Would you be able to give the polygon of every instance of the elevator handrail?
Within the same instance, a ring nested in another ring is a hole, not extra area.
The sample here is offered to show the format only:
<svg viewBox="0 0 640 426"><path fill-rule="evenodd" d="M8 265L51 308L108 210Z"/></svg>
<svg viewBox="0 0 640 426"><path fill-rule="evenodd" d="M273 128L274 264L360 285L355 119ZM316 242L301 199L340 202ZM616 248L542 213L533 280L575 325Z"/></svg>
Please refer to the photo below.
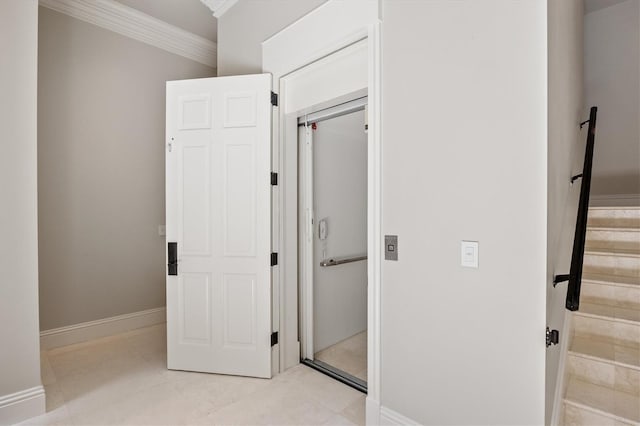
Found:
<svg viewBox="0 0 640 426"><path fill-rule="evenodd" d="M337 258L326 259L320 262L320 266L324 267L333 266L365 260L367 259L367 255L361 255L357 256L353 256L349 257Z"/></svg>

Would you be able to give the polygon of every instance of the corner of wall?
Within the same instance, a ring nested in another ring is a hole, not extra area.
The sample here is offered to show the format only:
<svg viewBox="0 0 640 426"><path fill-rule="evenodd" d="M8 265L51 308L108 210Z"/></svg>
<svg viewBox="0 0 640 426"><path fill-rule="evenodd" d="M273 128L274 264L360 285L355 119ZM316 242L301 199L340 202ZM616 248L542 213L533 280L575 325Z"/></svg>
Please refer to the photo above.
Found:
<svg viewBox="0 0 640 426"><path fill-rule="evenodd" d="M40 377L40 355L38 339L38 278L37 175L37 60L38 0L2 0L0 4L0 50L7 59L0 68L0 109L4 139L0 142L3 154L0 158L0 178L3 182L0 191L3 207L0 211L0 234L4 243L0 251L0 268L4 271L0 288L0 310L2 318L0 325L0 340L3 348L0 352L0 424L12 424L43 413L45 409L44 391Z"/></svg>
<svg viewBox="0 0 640 426"><path fill-rule="evenodd" d="M548 70L549 75L548 182L547 273L547 325L552 329L561 330L561 345L548 348L546 356L546 424L553 424L558 421L559 400L563 395L564 360L566 354L569 326L565 309L566 283L554 287L552 282L555 274L568 273L573 235L578 204L579 185L570 186L570 178L581 168L585 133L578 127L583 111L583 30L584 0L568 0L562 2L548 1L548 53L549 57Z"/></svg>

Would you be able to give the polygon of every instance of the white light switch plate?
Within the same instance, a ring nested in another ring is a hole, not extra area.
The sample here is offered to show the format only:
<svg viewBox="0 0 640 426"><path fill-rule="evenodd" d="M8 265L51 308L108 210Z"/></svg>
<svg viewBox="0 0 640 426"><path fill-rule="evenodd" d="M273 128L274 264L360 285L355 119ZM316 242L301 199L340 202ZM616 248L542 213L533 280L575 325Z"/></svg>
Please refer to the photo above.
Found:
<svg viewBox="0 0 640 426"><path fill-rule="evenodd" d="M479 262L478 263L479 251L479 243L476 241L461 241L461 266L466 267L474 268L478 268Z"/></svg>
<svg viewBox="0 0 640 426"><path fill-rule="evenodd" d="M158 225L158 235L161 236L165 236L166 234L166 226L164 225Z"/></svg>

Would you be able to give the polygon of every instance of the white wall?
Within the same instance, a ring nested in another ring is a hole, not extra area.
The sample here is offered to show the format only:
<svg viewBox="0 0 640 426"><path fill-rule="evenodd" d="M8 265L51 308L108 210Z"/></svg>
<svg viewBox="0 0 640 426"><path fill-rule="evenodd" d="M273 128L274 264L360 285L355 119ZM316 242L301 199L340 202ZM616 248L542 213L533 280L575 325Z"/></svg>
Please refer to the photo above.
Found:
<svg viewBox="0 0 640 426"><path fill-rule="evenodd" d="M320 267L320 262L325 259L362 255L367 253L367 138L364 129L364 110L318 123L317 130L313 131L314 157L314 197L316 225L314 239L314 350L317 352L365 330L367 325L367 263L362 261L330 267ZM328 233L326 240L319 240L318 225L321 219L327 219Z"/></svg>
<svg viewBox="0 0 640 426"><path fill-rule="evenodd" d="M547 235L547 12L546 2L514 2L509 0L421 1L383 0L383 206L384 234L399 234L399 262L384 262L382 281L382 405L424 424L542 424L545 420L545 351ZM459 267L461 239L480 240L480 269L474 270ZM230 49L239 44L221 36L219 49ZM244 19L236 22L246 26L258 17L245 10Z"/></svg>
<svg viewBox="0 0 640 426"><path fill-rule="evenodd" d="M640 0L628 0L590 13L584 16L584 70L585 112L592 104L599 107L596 139L594 152L592 186L592 195L597 196L608 196L624 194L640 194Z"/></svg>
<svg viewBox="0 0 640 426"><path fill-rule="evenodd" d="M580 180L573 186L569 185L570 177L582 170L587 127L581 131L578 124L589 117L583 115L583 0L548 0L549 90L548 135L548 196L547 253L547 325L561 332L561 344L548 348L546 363L546 424L550 423L555 398L563 395L562 383L557 382L559 367L563 361L561 347L568 342L569 336L564 335L565 304L567 284L563 283L553 288L553 275L569 273L570 262L580 190Z"/></svg>
<svg viewBox="0 0 640 426"><path fill-rule="evenodd" d="M38 328L38 258L37 205L37 60L38 8L36 0L5 0L0 3L0 94L0 123L2 130L0 165L0 267L2 273L0 287L0 424L10 424L44 412L44 394L28 402L5 406L3 397L32 388L41 386Z"/></svg>
<svg viewBox="0 0 640 426"><path fill-rule="evenodd" d="M158 235L158 225L164 224L164 181L165 81L216 75L214 69L51 10L40 7L39 84L39 157L40 296L41 326L43 330L164 306L165 302L165 238Z"/></svg>
<svg viewBox="0 0 640 426"><path fill-rule="evenodd" d="M418 1L387 0L383 2L383 76L383 234L398 234L398 262L383 262L382 293L382 405L424 424L543 424L545 412L545 317L547 182L547 2L515 2L510 0ZM479 240L479 269L460 267L460 240Z"/></svg>
<svg viewBox="0 0 640 426"><path fill-rule="evenodd" d="M262 73L262 52L261 43L265 40L326 1L327 0L241 0L218 19L218 76Z"/></svg>

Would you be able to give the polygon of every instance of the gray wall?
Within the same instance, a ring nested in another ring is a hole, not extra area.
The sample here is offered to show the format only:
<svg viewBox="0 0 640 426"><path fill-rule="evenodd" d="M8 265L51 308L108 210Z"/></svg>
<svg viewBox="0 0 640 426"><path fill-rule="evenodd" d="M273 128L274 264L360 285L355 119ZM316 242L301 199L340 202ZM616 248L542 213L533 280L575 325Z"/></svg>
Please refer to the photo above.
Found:
<svg viewBox="0 0 640 426"><path fill-rule="evenodd" d="M320 122L313 134L314 156L314 199L316 223L314 241L314 350L317 352L365 330L367 326L367 262L361 261L333 267L319 267L323 259L366 254L367 250L367 136L364 130L365 115L363 110L354 113ZM328 237L324 240L319 240L317 223L326 218L328 225Z"/></svg>
<svg viewBox="0 0 640 426"><path fill-rule="evenodd" d="M41 385L38 322L37 173L37 135L36 131L37 97L37 30L38 13L36 0L3 0L0 4L0 91L0 123L2 130L0 165L0 232L0 269L3 273L0 282L0 397ZM23 420L9 407L0 408L0 424L9 424Z"/></svg>
<svg viewBox="0 0 640 426"><path fill-rule="evenodd" d="M241 0L218 19L218 76L262 73L262 52L261 43L270 37L326 1L327 0Z"/></svg>
<svg viewBox="0 0 640 426"><path fill-rule="evenodd" d="M568 273L574 234L580 184L569 186L569 179L581 169L583 161L587 127L581 131L578 125L583 119L583 0L548 0L549 90L548 135L548 199L547 248L547 323L550 327L561 331L561 341L566 344L568 337L562 333L565 319L566 282L554 288L552 282L555 274ZM550 424L555 393L564 391L556 383L561 354L561 344L547 349L546 372L546 424Z"/></svg>
<svg viewBox="0 0 640 426"><path fill-rule="evenodd" d="M520 424L543 424L545 411L545 314L547 185L547 2L515 2L510 0L422 1L384 0L383 5L383 76L383 234L398 234L398 262L383 262L382 291L382 405L424 424ZM460 267L460 240L479 240L479 269Z"/></svg>
<svg viewBox="0 0 640 426"><path fill-rule="evenodd" d="M584 17L585 99L585 110L594 105L599 106L597 131L593 167L592 192L594 196L605 195L640 194L640 0L628 0L627 1L589 13Z"/></svg>
<svg viewBox="0 0 640 426"><path fill-rule="evenodd" d="M158 225L164 224L164 169L165 81L170 80L213 76L216 70L45 8L40 8L39 36L38 129L40 296L40 325L43 330L164 306L165 302L164 253L164 238L158 235Z"/></svg>

